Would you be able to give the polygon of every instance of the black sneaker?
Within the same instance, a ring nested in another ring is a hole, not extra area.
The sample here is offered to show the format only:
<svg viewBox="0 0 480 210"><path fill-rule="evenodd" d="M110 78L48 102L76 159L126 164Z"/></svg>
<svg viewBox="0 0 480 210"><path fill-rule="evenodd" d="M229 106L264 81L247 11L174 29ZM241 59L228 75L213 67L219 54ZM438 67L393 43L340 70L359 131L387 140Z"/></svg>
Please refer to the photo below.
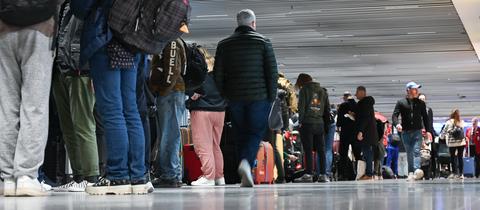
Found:
<svg viewBox="0 0 480 210"><path fill-rule="evenodd" d="M313 176L309 174L304 174L303 176L294 180L295 183L313 183Z"/></svg>
<svg viewBox="0 0 480 210"><path fill-rule="evenodd" d="M138 195L145 194L149 193L149 187L146 180L138 180L136 181L132 181L131 184L132 194L136 194Z"/></svg>
<svg viewBox="0 0 480 210"><path fill-rule="evenodd" d="M97 183L94 184L86 187L86 192L91 195L105 195L109 194L118 195L122 195L131 194L132 192L132 188L130 182L130 180L110 180L106 178L100 178Z"/></svg>
<svg viewBox="0 0 480 210"><path fill-rule="evenodd" d="M183 183L177 181L169 180L164 180L159 178L155 178L152 182L153 186L156 188L179 188L183 186Z"/></svg>

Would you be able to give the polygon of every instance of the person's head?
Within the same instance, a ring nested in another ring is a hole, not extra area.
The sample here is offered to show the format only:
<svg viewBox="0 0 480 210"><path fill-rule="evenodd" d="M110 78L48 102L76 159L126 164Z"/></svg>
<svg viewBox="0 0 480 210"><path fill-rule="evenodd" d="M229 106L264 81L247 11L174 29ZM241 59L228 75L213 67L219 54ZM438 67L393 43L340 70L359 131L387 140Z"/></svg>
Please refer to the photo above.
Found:
<svg viewBox="0 0 480 210"><path fill-rule="evenodd" d="M406 90L409 97L410 98L418 98L419 94L419 90L422 86L412 81L413 82L409 82L406 86Z"/></svg>
<svg viewBox="0 0 480 210"><path fill-rule="evenodd" d="M343 97L343 99L345 102L349 100L350 99L352 99L352 95L349 91L345 91L347 92L344 92Z"/></svg>
<svg viewBox="0 0 480 210"><path fill-rule="evenodd" d="M296 88L300 89L305 85L308 83L312 82L313 80L313 79L310 75L305 73L300 73L298 77L295 85Z"/></svg>
<svg viewBox="0 0 480 210"><path fill-rule="evenodd" d="M478 118L476 117L475 116L472 120L472 127L474 128L478 127Z"/></svg>
<svg viewBox="0 0 480 210"><path fill-rule="evenodd" d="M203 47L199 47L199 51L204 55L206 63L207 63L208 68L208 72L212 72L214 68L214 64L215 60L214 56L211 56L213 55L209 53L207 49Z"/></svg>
<svg viewBox="0 0 480 210"><path fill-rule="evenodd" d="M252 10L248 9L243 9L237 13L237 20L238 26L248 26L256 30L256 18L255 14Z"/></svg>
<svg viewBox="0 0 480 210"><path fill-rule="evenodd" d="M460 113L459 109L453 109L450 115L450 119L453 119L455 123L455 124L459 124L461 120L460 117Z"/></svg>
<svg viewBox="0 0 480 210"><path fill-rule="evenodd" d="M420 94L419 94L418 98L424 102L426 102L426 95L422 93Z"/></svg>
<svg viewBox="0 0 480 210"><path fill-rule="evenodd" d="M366 88L364 86L361 86L357 87L356 93L355 95L359 101L360 100L361 100L367 96Z"/></svg>

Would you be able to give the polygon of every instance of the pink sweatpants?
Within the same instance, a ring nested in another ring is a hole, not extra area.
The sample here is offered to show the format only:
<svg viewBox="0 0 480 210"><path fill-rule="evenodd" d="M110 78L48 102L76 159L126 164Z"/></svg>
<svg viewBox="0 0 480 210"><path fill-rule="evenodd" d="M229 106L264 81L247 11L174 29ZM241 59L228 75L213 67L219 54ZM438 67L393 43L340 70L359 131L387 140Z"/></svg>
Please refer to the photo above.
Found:
<svg viewBox="0 0 480 210"><path fill-rule="evenodd" d="M192 139L195 150L201 161L202 167L202 171L205 177L210 180L221 178L223 177L223 156L220 147L221 138L224 124L225 112L191 111L191 121Z"/></svg>

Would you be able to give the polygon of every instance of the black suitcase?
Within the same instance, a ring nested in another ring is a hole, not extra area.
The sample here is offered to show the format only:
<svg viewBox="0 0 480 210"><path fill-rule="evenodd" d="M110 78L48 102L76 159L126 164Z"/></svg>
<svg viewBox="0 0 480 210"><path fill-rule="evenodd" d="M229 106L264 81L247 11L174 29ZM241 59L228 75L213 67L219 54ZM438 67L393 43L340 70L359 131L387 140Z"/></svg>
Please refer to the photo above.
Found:
<svg viewBox="0 0 480 210"><path fill-rule="evenodd" d="M220 146L223 154L224 162L224 176L226 184L235 184L240 183L240 178L237 171L240 162L238 157L236 145L235 140L233 134L233 130L231 122L226 121L223 129L222 138Z"/></svg>

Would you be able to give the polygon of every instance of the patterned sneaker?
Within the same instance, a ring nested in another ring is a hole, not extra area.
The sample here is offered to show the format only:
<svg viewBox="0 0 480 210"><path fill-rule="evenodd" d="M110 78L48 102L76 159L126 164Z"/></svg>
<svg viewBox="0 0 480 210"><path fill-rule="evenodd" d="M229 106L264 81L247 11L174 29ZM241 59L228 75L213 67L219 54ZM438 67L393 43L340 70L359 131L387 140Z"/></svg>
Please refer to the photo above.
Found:
<svg viewBox="0 0 480 210"><path fill-rule="evenodd" d="M100 178L98 182L92 185L88 185L86 188L86 192L91 195L105 195L109 194L118 195L122 195L131 194L132 192L132 188L129 180L110 180L106 178Z"/></svg>

